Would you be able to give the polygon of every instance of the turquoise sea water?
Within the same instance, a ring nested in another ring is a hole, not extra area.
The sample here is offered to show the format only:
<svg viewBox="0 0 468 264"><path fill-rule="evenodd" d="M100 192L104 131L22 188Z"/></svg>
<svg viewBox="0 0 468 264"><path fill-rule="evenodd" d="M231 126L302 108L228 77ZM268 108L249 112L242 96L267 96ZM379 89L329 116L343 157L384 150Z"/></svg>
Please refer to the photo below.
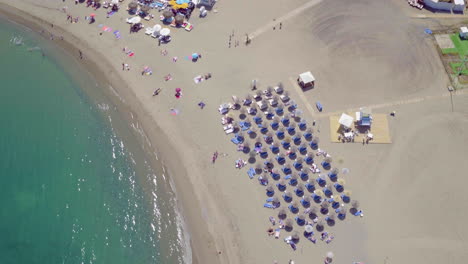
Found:
<svg viewBox="0 0 468 264"><path fill-rule="evenodd" d="M90 96L80 86L97 86L92 78L78 71L78 66L63 59L66 55L60 53L57 48L27 29L0 20L0 69L1 77L0 94L0 202L0 263L6 264L37 263L184 263L182 229L177 213L174 209L174 198L167 183L148 163L133 137L131 131L119 117L114 107L101 95Z"/></svg>

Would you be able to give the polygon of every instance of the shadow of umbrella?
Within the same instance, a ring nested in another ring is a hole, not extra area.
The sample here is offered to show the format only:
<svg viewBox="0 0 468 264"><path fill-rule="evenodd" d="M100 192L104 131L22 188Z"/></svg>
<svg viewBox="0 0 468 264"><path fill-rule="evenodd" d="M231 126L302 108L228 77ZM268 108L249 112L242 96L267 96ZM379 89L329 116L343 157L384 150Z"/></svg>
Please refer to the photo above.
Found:
<svg viewBox="0 0 468 264"><path fill-rule="evenodd" d="M315 206L311 206L309 210L309 218L312 220L316 219L317 217L318 219L318 208Z"/></svg>
<svg viewBox="0 0 468 264"><path fill-rule="evenodd" d="M285 180L281 179L277 184L277 187L279 191L284 192L286 189L286 184Z"/></svg>
<svg viewBox="0 0 468 264"><path fill-rule="evenodd" d="M309 208L311 205L311 198L309 196L305 196L300 200L302 201L300 201L303 207L305 208Z"/></svg>
<svg viewBox="0 0 468 264"><path fill-rule="evenodd" d="M282 220L283 220L287 218L287 210L285 208L281 208L278 212L278 218Z"/></svg>
<svg viewBox="0 0 468 264"><path fill-rule="evenodd" d="M294 224L293 220L290 219L286 219L285 222L284 227L285 231L290 232L293 230L293 222Z"/></svg>
<svg viewBox="0 0 468 264"><path fill-rule="evenodd" d="M328 178L329 176L330 181L335 182L338 180L338 176L339 170L337 168L333 168L333 170L332 168L328 174Z"/></svg>
<svg viewBox="0 0 468 264"><path fill-rule="evenodd" d="M333 212L329 214L325 219L328 226L333 226L335 225L335 221L336 217L335 212L334 214Z"/></svg>
<svg viewBox="0 0 468 264"><path fill-rule="evenodd" d="M319 232L325 231L324 230L325 225L323 220L319 220L316 224L316 230Z"/></svg>
<svg viewBox="0 0 468 264"><path fill-rule="evenodd" d="M315 136L316 137L313 137L309 144L309 145L313 150L317 150L318 148L319 138Z"/></svg>
<svg viewBox="0 0 468 264"><path fill-rule="evenodd" d="M275 193L273 185L269 184L266 188L266 194L269 198L270 197L274 196Z"/></svg>
<svg viewBox="0 0 468 264"><path fill-rule="evenodd" d="M304 195L304 186L302 184L298 184L295 189L294 191L296 195L296 196L301 197L305 196Z"/></svg>
<svg viewBox="0 0 468 264"><path fill-rule="evenodd" d="M325 157L322 162L321 164L322 166L325 170L329 170L331 168L331 164L332 160L331 157Z"/></svg>

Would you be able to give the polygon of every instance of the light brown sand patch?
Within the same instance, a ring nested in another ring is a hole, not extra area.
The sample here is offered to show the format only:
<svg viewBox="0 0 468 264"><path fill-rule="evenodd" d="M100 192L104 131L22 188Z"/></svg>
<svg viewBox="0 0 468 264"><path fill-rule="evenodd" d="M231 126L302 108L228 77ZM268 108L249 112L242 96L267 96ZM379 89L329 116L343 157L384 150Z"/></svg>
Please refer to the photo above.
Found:
<svg viewBox="0 0 468 264"><path fill-rule="evenodd" d="M440 48L440 49L455 48L454 44L453 43L448 34L438 34L434 36L436 37L435 38L437 43Z"/></svg>

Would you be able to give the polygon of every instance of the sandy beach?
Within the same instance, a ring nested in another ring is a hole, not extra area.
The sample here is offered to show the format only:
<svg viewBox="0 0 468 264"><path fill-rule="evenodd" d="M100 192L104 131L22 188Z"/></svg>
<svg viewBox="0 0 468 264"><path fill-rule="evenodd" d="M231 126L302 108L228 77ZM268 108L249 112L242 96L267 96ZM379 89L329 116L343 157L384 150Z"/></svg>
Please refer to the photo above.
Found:
<svg viewBox="0 0 468 264"><path fill-rule="evenodd" d="M44 29L46 38L54 33L54 41L78 60L80 49L83 56L82 63L98 78L109 83L109 95L120 108L122 114L139 121L134 133L143 134L142 141L165 165L178 197L181 210L190 233L193 263L287 263L291 258L297 263L322 263L327 251L335 252L334 263L459 263L468 258L467 231L464 225L468 217L463 211L468 196L464 190L468 139L468 93L462 90L449 94L447 90L449 82L431 38L424 34L424 28L437 27L448 22L433 19L419 20L410 18L417 11L396 1L296 0L293 5L288 1L219 1L205 18L199 18L196 9L190 21L195 26L191 32L172 28L172 42L161 45L142 31L130 34L125 19L131 16L124 10L129 1L124 1L120 11L107 18L103 9L94 10L83 4L75 5L74 1L32 0L3 0L0 4L0 13L39 32ZM364 212L364 217L351 217L331 228L336 238L329 244L321 243L313 244L303 238L294 251L281 240L286 236L284 230L279 240L267 236L268 218L277 212L261 207L266 199L264 187L249 179L245 168L237 171L233 161L246 155L239 153L222 130L217 109L221 103L231 101L232 94L244 98L250 91L251 79L259 79L259 90L282 82L309 122L315 120L321 148L331 154L337 167L350 169L345 184ZM346 111L368 105L374 112L387 114L396 110L396 116L388 119L392 144L342 144L330 142L328 116ZM317 79L315 89L303 92L295 83L298 73L311 70ZM122 37L118 39L110 32L103 32L100 23L119 31ZM210 72L211 79L195 84L193 77ZM80 19L78 23L70 23L62 9L65 5L69 14ZM186 59L195 52L203 55L196 63ZM145 65L154 70L152 75L144 76L140 73ZM96 22L90 25L83 18L96 13ZM324 105L324 111L319 114L314 105L315 100ZM244 46L245 34L252 35L252 44ZM178 99L174 96L174 88L182 88L182 97ZM130 58L122 51L125 46L136 54ZM210 162L214 151L221 153L216 163ZM123 72L121 63L128 63L132 70ZM160 22L152 20L142 22L148 27ZM159 95L151 96L155 88L162 88ZM201 100L207 105L202 109L197 105ZM164 81L166 74L171 74L172 80ZM171 109L178 109L178 115L171 115ZM234 33L229 48L229 36Z"/></svg>

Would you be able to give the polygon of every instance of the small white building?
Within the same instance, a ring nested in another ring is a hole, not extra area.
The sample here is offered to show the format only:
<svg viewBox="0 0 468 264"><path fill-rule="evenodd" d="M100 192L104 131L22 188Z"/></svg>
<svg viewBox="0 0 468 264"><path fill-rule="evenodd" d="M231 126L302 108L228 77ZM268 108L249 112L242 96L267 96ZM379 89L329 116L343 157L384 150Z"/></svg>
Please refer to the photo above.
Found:
<svg viewBox="0 0 468 264"><path fill-rule="evenodd" d="M467 39L468 37L468 27L460 27L460 31L459 34L460 38L465 39Z"/></svg>
<svg viewBox="0 0 468 264"><path fill-rule="evenodd" d="M453 0L449 2L445 1L435 0L423 0L424 3L426 7L436 12L438 11L441 12L448 12L452 13L453 12L460 13L464 13L466 6L465 0Z"/></svg>
<svg viewBox="0 0 468 264"><path fill-rule="evenodd" d="M305 72L300 74L298 79L297 80L298 84L303 88L307 88L309 87L313 88L315 84L315 78L310 71L309 72Z"/></svg>

